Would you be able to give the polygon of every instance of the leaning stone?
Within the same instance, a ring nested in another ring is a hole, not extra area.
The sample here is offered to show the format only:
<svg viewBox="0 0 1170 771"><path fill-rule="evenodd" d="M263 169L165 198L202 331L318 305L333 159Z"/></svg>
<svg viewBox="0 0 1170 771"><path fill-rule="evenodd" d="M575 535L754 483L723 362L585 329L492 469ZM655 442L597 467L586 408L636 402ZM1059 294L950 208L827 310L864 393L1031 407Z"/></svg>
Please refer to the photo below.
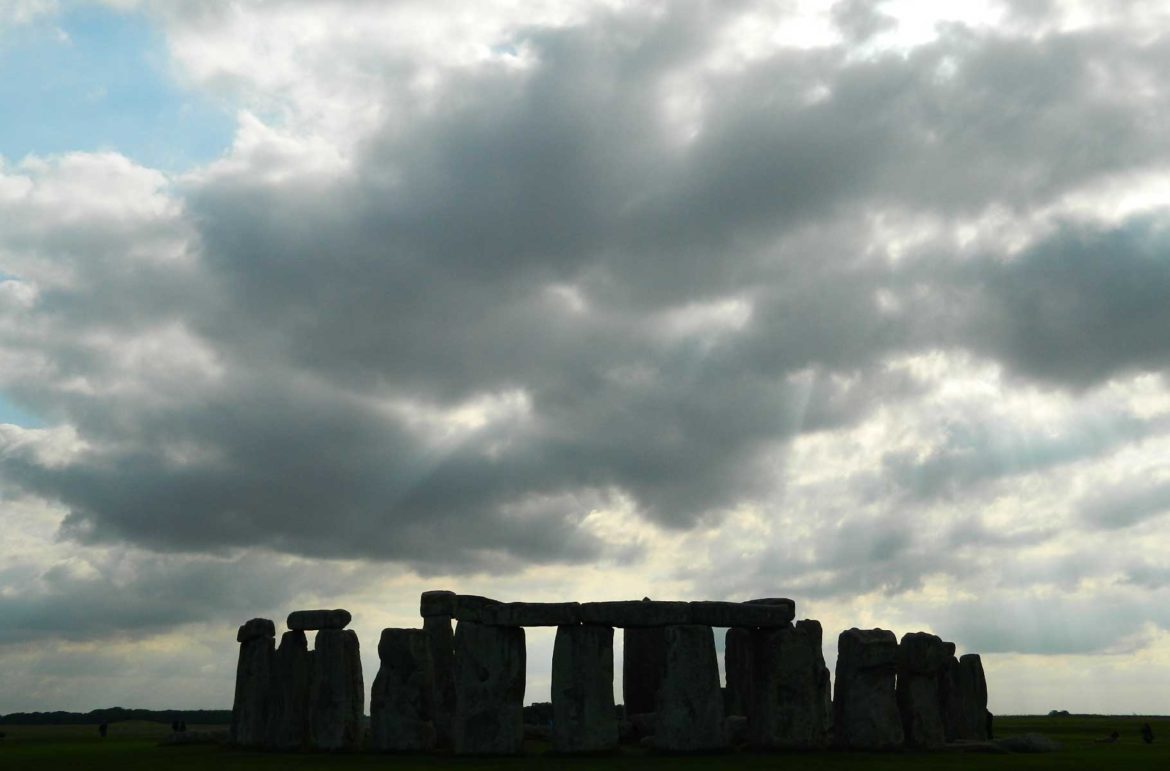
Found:
<svg viewBox="0 0 1170 771"><path fill-rule="evenodd" d="M839 635L833 706L834 742L845 748L867 750L887 750L902 747L904 736L896 698L895 683L897 660L897 640L892 632L880 629L862 630L854 628L843 632Z"/></svg>
<svg viewBox="0 0 1170 771"><path fill-rule="evenodd" d="M237 643L243 643L255 639L274 639L275 635L275 625L272 620L260 618L254 618L239 627L237 634Z"/></svg>
<svg viewBox="0 0 1170 771"><path fill-rule="evenodd" d="M716 627L773 628L787 627L793 619L795 611L792 601L778 602L774 604L722 602L718 601L689 602L691 623Z"/></svg>
<svg viewBox="0 0 1170 771"><path fill-rule="evenodd" d="M292 630L304 630L343 629L351 622L351 614L346 610L340 609L332 610L301 610L290 613L287 619L287 627Z"/></svg>
<svg viewBox="0 0 1170 771"><path fill-rule="evenodd" d="M974 740L973 736L964 736L962 696L959 685L959 663L955 653L956 647L954 643L944 641L944 662L939 675L939 705L942 718L945 740L949 743L962 740Z"/></svg>
<svg viewBox="0 0 1170 771"><path fill-rule="evenodd" d="M384 751L427 751L435 746L435 731L431 716L431 701L433 689L433 670L426 632L420 629L389 629L383 629L378 647L380 667L372 686L370 704L370 744L373 749Z"/></svg>
<svg viewBox="0 0 1170 771"><path fill-rule="evenodd" d="M460 754L516 754L521 751L523 736L523 701L525 686L526 658L524 629L520 627L487 626L473 622L460 621L455 630L454 678L456 691L456 706L452 726L454 751Z"/></svg>
<svg viewBox="0 0 1170 771"><path fill-rule="evenodd" d="M553 651L551 696L553 711L553 745L556 752L568 753L605 751L615 748L618 740L618 727L613 695L613 628L593 625L562 625L557 630Z"/></svg>
<svg viewBox="0 0 1170 771"><path fill-rule="evenodd" d="M553 603L531 603L517 602L483 606L479 611L480 623L499 626L559 626L577 624L579 620L579 604L575 602Z"/></svg>
<svg viewBox="0 0 1170 771"><path fill-rule="evenodd" d="M449 591L441 590L422 591L420 598L420 613L421 617L442 616L453 617L454 613L456 593Z"/></svg>
<svg viewBox="0 0 1170 771"><path fill-rule="evenodd" d="M619 627L648 627L672 625L683 625L689 623L690 617L689 602L652 601L646 600L580 603L580 623Z"/></svg>
<svg viewBox="0 0 1170 771"><path fill-rule="evenodd" d="M753 747L761 749L793 748L798 749L819 749L828 745L831 715L828 669L825 664L821 647L822 633L820 623L814 620L805 620L797 623L795 627L753 630L750 634L753 684L748 715L749 739Z"/></svg>
<svg viewBox="0 0 1170 771"><path fill-rule="evenodd" d="M460 594L455 596L453 617L458 621L465 622L482 623L483 611L486 607L501 605L499 601L493 599L475 595L466 595Z"/></svg>
<svg viewBox="0 0 1170 771"><path fill-rule="evenodd" d="M939 699L941 676L947 660L946 648L942 640L935 635L923 632L906 633L899 643L898 654L896 694L903 727L904 739L907 746L934 750L944 744L946 740L941 707Z"/></svg>
<svg viewBox="0 0 1170 771"><path fill-rule="evenodd" d="M267 739L267 725L273 670L274 644L274 632L275 626L270 619L253 619L240 627L237 638L241 640L237 668L230 734L232 743L245 747L262 747Z"/></svg>
<svg viewBox="0 0 1170 771"><path fill-rule="evenodd" d="M754 679L752 671L752 650L750 640L750 629L734 627L727 630L725 637L724 667L727 687L727 711L729 715L746 716L752 699L751 692Z"/></svg>
<svg viewBox="0 0 1170 771"><path fill-rule="evenodd" d="M978 740L990 740L987 727L987 710L988 694L985 676L979 654L966 654L959 658L959 687L963 709L962 731L963 737Z"/></svg>
<svg viewBox="0 0 1170 771"><path fill-rule="evenodd" d="M308 710L312 661L304 631L294 630L283 633L280 646L276 649L268 719L267 746L282 750L296 750L304 747L308 739Z"/></svg>
<svg viewBox="0 0 1170 771"><path fill-rule="evenodd" d="M712 627L697 625L672 625L665 628L666 663L662 684L659 691L654 746L666 751L694 751L722 749L727 746L723 704Z"/></svg>
<svg viewBox="0 0 1170 771"><path fill-rule="evenodd" d="M454 640L450 617L443 616L424 616L423 621L423 630L426 636L433 669L433 677L431 703L432 709L432 719L436 733L436 747L450 748L452 740L452 722L455 710L454 657Z"/></svg>
<svg viewBox="0 0 1170 771"><path fill-rule="evenodd" d="M655 712L657 695L665 668L666 648L664 627L633 628L623 629L623 700L627 716L651 713Z"/></svg>
<svg viewBox="0 0 1170 771"><path fill-rule="evenodd" d="M310 745L318 750L349 750L359 748L361 740L361 724L364 708L364 687L358 638L354 630L336 629L323 629L317 633L313 657L309 709Z"/></svg>

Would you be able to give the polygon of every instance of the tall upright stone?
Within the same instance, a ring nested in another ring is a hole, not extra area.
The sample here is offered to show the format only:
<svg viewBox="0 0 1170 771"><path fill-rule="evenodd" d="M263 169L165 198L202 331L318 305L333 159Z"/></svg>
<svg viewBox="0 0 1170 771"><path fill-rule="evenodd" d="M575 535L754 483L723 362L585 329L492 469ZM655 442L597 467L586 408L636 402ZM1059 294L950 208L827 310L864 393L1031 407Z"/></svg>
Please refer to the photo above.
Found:
<svg viewBox="0 0 1170 771"><path fill-rule="evenodd" d="M666 657L665 627L628 627L623 630L623 697L625 713L629 715L651 713L655 710L657 693L662 681Z"/></svg>
<svg viewBox="0 0 1170 771"><path fill-rule="evenodd" d="M721 749L727 746L727 736L724 721L724 710L712 627L699 625L671 625L664 628L666 649L665 666L656 706L654 744L657 748L672 751L696 751Z"/></svg>
<svg viewBox="0 0 1170 771"><path fill-rule="evenodd" d="M309 720L310 746L316 749L336 751L357 749L361 742L361 725L364 709L364 686L358 638L353 629L321 629L317 632L310 683Z"/></svg>
<svg viewBox="0 0 1170 771"><path fill-rule="evenodd" d="M613 627L588 624L558 626L555 640L552 667L553 746L556 751L565 753L606 751L617 746L618 730L613 694Z"/></svg>
<svg viewBox="0 0 1170 771"><path fill-rule="evenodd" d="M435 731L431 716L431 701L433 690L433 670L427 636L422 629L383 629L378 647L380 667L372 686L370 701L370 744L373 749L385 751L425 751L435 746Z"/></svg>
<svg viewBox="0 0 1170 771"><path fill-rule="evenodd" d="M964 738L968 737L979 740L989 739L987 727L987 713L988 693L985 675L980 656L972 653L961 656L959 660L959 680L963 709L962 733Z"/></svg>
<svg viewBox="0 0 1170 771"><path fill-rule="evenodd" d="M955 654L957 648L953 642L944 642L944 661L939 676L939 702L943 725L945 741L949 742L975 737L964 735L962 694L960 690L959 661Z"/></svg>
<svg viewBox="0 0 1170 771"><path fill-rule="evenodd" d="M308 648L306 633L301 630L291 630L283 633L280 644L275 653L268 720L267 745L275 749L286 750L304 749L308 740L308 711L312 656Z"/></svg>
<svg viewBox="0 0 1170 771"><path fill-rule="evenodd" d="M446 748L452 747L452 723L455 707L454 660L454 637L452 625L455 594L449 591L430 591L421 593L420 610L431 658L433 675L431 700L432 718L436 734L436 746Z"/></svg>
<svg viewBox="0 0 1170 771"><path fill-rule="evenodd" d="M898 648L896 696L902 721L905 744L910 747L932 749L942 746L946 740L940 700L940 679L947 660L946 648L942 640L935 635L923 632L904 634Z"/></svg>
<svg viewBox="0 0 1170 771"><path fill-rule="evenodd" d="M754 680L752 669L753 654L750 629L739 627L732 627L727 629L725 636L724 666L726 681L727 697L725 702L728 716L747 716L752 700L752 687Z"/></svg>
<svg viewBox="0 0 1170 771"><path fill-rule="evenodd" d="M454 641L454 678L456 699L452 730L454 751L461 754L516 754L521 751L523 738L523 718L522 714L526 668L525 636L523 628L485 625L461 620L456 627Z"/></svg>
<svg viewBox="0 0 1170 771"><path fill-rule="evenodd" d="M232 743L245 747L261 747L266 743L271 684L273 676L275 626L272 620L256 618L249 621L240 627L237 634L237 640L240 644L235 686L230 735Z"/></svg>
<svg viewBox="0 0 1170 771"><path fill-rule="evenodd" d="M898 644L893 632L879 629L865 630L854 628L840 633L834 688L833 709L834 742L845 748L867 750L886 750L902 747L904 736L896 696L895 684Z"/></svg>
<svg viewBox="0 0 1170 771"><path fill-rule="evenodd" d="M753 685L751 702L748 713L748 729L750 742L755 748L766 749L788 748L813 749L828 746L831 712L831 698L829 688L829 672L823 657L821 624L814 620L804 620L789 628L754 630L751 634Z"/></svg>

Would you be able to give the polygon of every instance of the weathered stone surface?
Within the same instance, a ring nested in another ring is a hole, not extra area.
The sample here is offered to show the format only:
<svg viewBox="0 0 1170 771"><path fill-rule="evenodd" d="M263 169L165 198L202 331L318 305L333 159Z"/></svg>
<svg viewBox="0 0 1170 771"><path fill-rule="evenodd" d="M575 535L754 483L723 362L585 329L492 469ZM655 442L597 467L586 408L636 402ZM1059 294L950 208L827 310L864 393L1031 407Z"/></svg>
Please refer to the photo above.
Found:
<svg viewBox="0 0 1170 771"><path fill-rule="evenodd" d="M242 639L238 659L230 736L233 743L245 747L259 747L265 745L273 669L274 647L274 623L269 619L253 619L239 628L238 639Z"/></svg>
<svg viewBox="0 0 1170 771"><path fill-rule="evenodd" d="M302 610L291 612L287 618L287 625L290 630L302 630L306 631L328 629L343 629L351 622L351 614L345 609L317 609L315 610Z"/></svg>
<svg viewBox="0 0 1170 771"><path fill-rule="evenodd" d="M456 705L452 727L454 751L461 754L515 754L521 750L523 735L522 709L525 685L526 658L524 629L519 627L489 626L461 620L455 630L455 648L454 677L456 693Z"/></svg>
<svg viewBox="0 0 1170 771"><path fill-rule="evenodd" d="M939 696L941 675L947 660L946 648L942 640L935 635L923 632L903 634L898 650L896 695L902 722L905 745L912 747L932 749L942 746L946 739Z"/></svg>
<svg viewBox="0 0 1170 771"><path fill-rule="evenodd" d="M646 627L689 624L690 618L690 610L688 602L659 601L645 600L597 602L581 603L579 611L581 623L620 627Z"/></svg>
<svg viewBox="0 0 1170 771"><path fill-rule="evenodd" d="M436 734L436 743L437 747L450 748L452 741L452 722L456 704L454 677L454 638L450 616L424 616L423 627L426 636L432 664L433 676L431 705L433 722Z"/></svg>
<svg viewBox="0 0 1170 771"><path fill-rule="evenodd" d="M294 630L283 633L280 645L275 653L272 681L271 685L266 746L282 750L294 750L304 748L308 739L308 708L312 658L304 631Z"/></svg>
<svg viewBox="0 0 1170 771"><path fill-rule="evenodd" d="M689 603L690 609L690 623L718 627L772 628L787 627L794 618L795 606L791 600L778 600L774 603L763 603L759 601L744 603L713 601L698 601Z"/></svg>
<svg viewBox="0 0 1170 771"><path fill-rule="evenodd" d="M749 629L737 627L728 628L725 637L725 672L727 693L726 704L728 715L746 716L752 698L751 694L753 681L752 662L753 656Z"/></svg>
<svg viewBox="0 0 1170 771"><path fill-rule="evenodd" d="M384 751L426 751L435 747L435 730L431 717L431 702L433 691L433 669L426 632L420 629L386 628L382 632L378 647L380 666L371 690L370 711L370 744L373 749Z"/></svg>
<svg viewBox="0 0 1170 771"><path fill-rule="evenodd" d="M556 626L579 624L579 603L574 602L552 603L534 603L516 602L482 606L479 610L480 623L502 626Z"/></svg>
<svg viewBox="0 0 1170 771"><path fill-rule="evenodd" d="M361 723L364 707L364 687L358 639L354 630L338 629L323 629L317 633L310 682L309 721L310 746L322 750L346 750L359 748L361 740Z"/></svg>
<svg viewBox="0 0 1170 771"><path fill-rule="evenodd" d="M592 625L564 625L557 628L553 654L551 695L553 712L553 746L556 751L565 753L605 751L617 746L618 730L613 694L613 627Z"/></svg>
<svg viewBox="0 0 1170 771"><path fill-rule="evenodd" d="M457 621L464 622L482 623L482 612L485 608L503 604L498 601L490 598L474 595L466 595L460 594L455 596L454 603L454 617Z"/></svg>
<svg viewBox="0 0 1170 771"><path fill-rule="evenodd" d="M788 748L814 749L826 746L829 740L831 713L830 679L821 648L822 634L820 623L814 620L803 620L790 628L753 630L750 634L751 670L754 678L748 715L749 741L755 747L763 749Z"/></svg>
<svg viewBox="0 0 1170 771"><path fill-rule="evenodd" d="M623 629L623 701L628 716L655 712L657 695L665 668L666 650L664 627L635 628Z"/></svg>
<svg viewBox="0 0 1170 771"><path fill-rule="evenodd" d="M963 740L973 739L974 737L964 735L962 698L959 686L959 662L955 654L956 644L944 641L944 662L939 674L939 702L943 725L945 739L947 743Z"/></svg>
<svg viewBox="0 0 1170 771"><path fill-rule="evenodd" d="M988 691L980 655L971 653L962 655L959 660L958 680L962 707L961 738L980 740L989 739L987 727L987 713Z"/></svg>
<svg viewBox="0 0 1170 771"><path fill-rule="evenodd" d="M239 627L237 634L237 643L243 643L255 639L274 639L275 635L275 624L271 619L254 618Z"/></svg>
<svg viewBox="0 0 1170 771"><path fill-rule="evenodd" d="M834 741L840 746L853 749L874 750L892 749L902 746L904 737L895 691L897 640L892 632L878 629L862 630L854 628L841 633L839 637L833 704Z"/></svg>
<svg viewBox="0 0 1170 771"><path fill-rule="evenodd" d="M666 663L659 694L653 743L656 748L671 751L692 751L721 749L727 746L723 705L713 633L711 627L698 625L672 625L665 627Z"/></svg>
<svg viewBox="0 0 1170 771"><path fill-rule="evenodd" d="M420 598L420 613L421 617L441 616L454 617L454 612L456 595L453 591L441 590L422 591Z"/></svg>

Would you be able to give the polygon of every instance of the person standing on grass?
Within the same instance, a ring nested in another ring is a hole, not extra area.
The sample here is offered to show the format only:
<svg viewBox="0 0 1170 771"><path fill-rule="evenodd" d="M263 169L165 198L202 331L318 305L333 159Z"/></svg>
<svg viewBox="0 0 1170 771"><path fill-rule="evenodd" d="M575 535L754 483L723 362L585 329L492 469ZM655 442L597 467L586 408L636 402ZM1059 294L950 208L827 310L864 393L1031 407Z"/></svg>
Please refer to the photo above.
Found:
<svg viewBox="0 0 1170 771"><path fill-rule="evenodd" d="M1147 744L1152 744L1154 740L1153 732L1150 724L1147 722L1142 725L1141 734L1143 741Z"/></svg>

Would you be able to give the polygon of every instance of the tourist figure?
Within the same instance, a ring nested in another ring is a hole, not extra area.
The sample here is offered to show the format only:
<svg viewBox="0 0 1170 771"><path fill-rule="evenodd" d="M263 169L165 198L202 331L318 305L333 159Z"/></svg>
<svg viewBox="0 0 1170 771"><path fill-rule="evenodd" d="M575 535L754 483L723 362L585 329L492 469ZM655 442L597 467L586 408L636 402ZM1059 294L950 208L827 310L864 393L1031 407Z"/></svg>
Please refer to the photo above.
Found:
<svg viewBox="0 0 1170 771"><path fill-rule="evenodd" d="M1153 732L1150 724L1147 722L1142 725L1141 734L1143 741L1147 744L1152 744L1154 740Z"/></svg>
<svg viewBox="0 0 1170 771"><path fill-rule="evenodd" d="M98 731L101 738L104 739L106 738L108 729L108 725L105 721L98 726Z"/></svg>

